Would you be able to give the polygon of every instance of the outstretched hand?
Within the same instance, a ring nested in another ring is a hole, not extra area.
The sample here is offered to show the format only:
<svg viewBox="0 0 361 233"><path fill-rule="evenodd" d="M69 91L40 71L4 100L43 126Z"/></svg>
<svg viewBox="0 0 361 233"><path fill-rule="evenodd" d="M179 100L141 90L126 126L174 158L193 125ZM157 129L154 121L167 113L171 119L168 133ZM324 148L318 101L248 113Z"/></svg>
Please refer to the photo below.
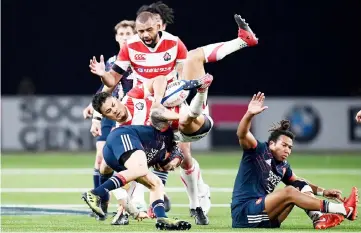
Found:
<svg viewBox="0 0 361 233"><path fill-rule="evenodd" d="M268 108L268 106L264 106L264 102L265 98L264 93L258 92L259 93L255 94L254 95L248 106L248 112L254 115L256 115L262 112L266 109Z"/></svg>
<svg viewBox="0 0 361 233"><path fill-rule="evenodd" d="M104 75L106 71L105 70L104 56L102 54L100 57L100 62L97 61L94 55L93 57L94 58L90 60L90 64L89 66L92 73L97 75L101 77L102 76Z"/></svg>

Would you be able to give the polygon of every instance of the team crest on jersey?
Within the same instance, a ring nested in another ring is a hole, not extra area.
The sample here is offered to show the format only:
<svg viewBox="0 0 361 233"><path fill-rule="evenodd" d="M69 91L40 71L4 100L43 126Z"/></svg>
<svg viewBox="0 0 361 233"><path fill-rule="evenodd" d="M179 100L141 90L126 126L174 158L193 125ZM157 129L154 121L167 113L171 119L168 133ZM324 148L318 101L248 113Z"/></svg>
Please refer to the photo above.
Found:
<svg viewBox="0 0 361 233"><path fill-rule="evenodd" d="M171 60L171 55L167 52L166 52L163 57L164 61L168 61Z"/></svg>
<svg viewBox="0 0 361 233"><path fill-rule="evenodd" d="M134 106L139 110L143 110L144 106L144 104L139 102Z"/></svg>

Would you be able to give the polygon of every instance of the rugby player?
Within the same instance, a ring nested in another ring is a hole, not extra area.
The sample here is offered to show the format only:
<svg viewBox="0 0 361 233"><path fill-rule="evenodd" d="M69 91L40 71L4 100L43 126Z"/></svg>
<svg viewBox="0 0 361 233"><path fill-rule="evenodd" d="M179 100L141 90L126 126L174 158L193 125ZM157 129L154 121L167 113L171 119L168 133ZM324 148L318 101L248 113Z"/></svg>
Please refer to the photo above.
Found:
<svg viewBox="0 0 361 233"><path fill-rule="evenodd" d="M238 38L231 41L208 45L198 49L189 52L188 55L194 59L192 60L198 60L197 64L201 63L202 65L207 62L214 62L221 59L225 56L244 47L257 45L258 41L254 34L245 22L239 15L235 15L235 19L239 27ZM183 174L182 179L185 183L188 192L194 195L189 195L190 201L190 211L192 216L196 212L200 213L202 211L196 206L199 206L199 202L197 192L197 180L202 182L202 179L197 179L197 175L200 174L198 167L199 167L198 163L194 160L192 158L190 154L190 147L189 143L184 143L182 149L186 158L182 164L181 174ZM102 72L98 72L97 69L102 64L102 56L99 64L94 57L90 66L92 71L92 72L100 76L104 79L108 79L109 82L105 81L106 85L111 85L114 80L113 75L114 75L118 81L121 77L122 69L119 67L125 64L133 64L133 71L138 70L138 78L140 73L144 73L146 71L154 71L153 69L149 69L146 67L141 67L144 63L137 62L135 57L129 56L129 52L124 52L125 56L121 56L123 49L120 53L118 64L116 63L112 70L108 73ZM154 23L152 23L152 19L142 24L143 28L145 23L148 28L152 33L151 37L147 35L146 39L155 38L151 41L155 41L159 40L160 35L159 31L155 29ZM194 72L193 64L189 62L189 68L183 71L187 74L183 77L182 76L182 72L177 72L181 77L185 79L200 78L198 71ZM138 40L141 40L142 36L138 31ZM203 103L198 102L198 104L204 105L206 103L206 99ZM147 44L138 42L138 44L143 46ZM151 53L151 49L143 50ZM159 100L162 95L158 95ZM151 45L155 44L148 41ZM167 53L163 53L164 57ZM144 78L139 79L144 81ZM167 74L171 77L173 75ZM202 222L209 222L207 220ZM184 180L183 177L187 177Z"/></svg>
<svg viewBox="0 0 361 233"><path fill-rule="evenodd" d="M361 110L356 114L355 119L358 123L361 123Z"/></svg>
<svg viewBox="0 0 361 233"><path fill-rule="evenodd" d="M99 133L96 144L96 156L94 165L93 182L94 188L99 187L102 178L99 172L100 166L103 156L102 154L106 139L109 134L111 129L115 127L115 121L106 118L100 119L98 115L94 114L92 122L101 120L101 127L98 128ZM114 27L115 39L118 44L120 49L125 43L125 41L136 33L135 28L135 21L126 20L122 20ZM131 69L127 69L128 72L126 73L124 78L111 90L113 95L120 99L131 89L133 84L133 80L129 79L129 74L131 73ZM83 115L85 119L91 117L93 114L93 108L91 102L83 111ZM115 61L117 56L115 55L108 59L105 65L105 70L109 71L113 65ZM126 224L128 221L125 217L117 222L122 222ZM97 92L98 93L102 91L107 88L102 85ZM102 203L104 209L107 213L107 203ZM91 212L90 216L95 216ZM117 194L121 195L120 198L125 195ZM101 219L97 218L100 220L105 220Z"/></svg>
<svg viewBox="0 0 361 233"><path fill-rule="evenodd" d="M255 139L250 130L252 118L268 108L264 103L265 95L260 92L254 95L248 106L248 110L243 117L239 124L237 131L239 142L243 149L243 155L235 181L231 204L232 224L232 228L278 228L287 217L295 205L305 210L313 222L315 229L324 229L336 226L342 222L345 217L351 220L355 220L357 213L357 203L358 191L354 186L348 199L343 201L340 190L330 189L326 190L299 177L294 174L287 160L292 151L294 135L289 129L290 125L289 121L281 121L280 126L271 129L271 133L267 142L261 142ZM323 196L327 198L335 198L343 203L334 203L327 200L316 199L314 195ZM287 186L282 189L274 190L281 180Z"/></svg>
<svg viewBox="0 0 361 233"><path fill-rule="evenodd" d="M174 170L181 163L183 156L181 152L175 145L173 132L169 127L161 131L157 130L152 126L130 125L119 127L112 131L108 137L103 152L104 159L108 167L107 173L112 174L114 169L117 173L98 187L83 194L82 197L94 213L101 217L106 216L100 205L102 198L107 196L109 191L122 187L131 181L136 180L150 189L150 198L154 212L157 218L156 225L156 229L177 230L186 230L192 228L189 222L178 220L168 218L165 212L164 205L164 186L160 178L148 170L150 166L156 166L164 170ZM139 214L133 217L138 220L142 218Z"/></svg>

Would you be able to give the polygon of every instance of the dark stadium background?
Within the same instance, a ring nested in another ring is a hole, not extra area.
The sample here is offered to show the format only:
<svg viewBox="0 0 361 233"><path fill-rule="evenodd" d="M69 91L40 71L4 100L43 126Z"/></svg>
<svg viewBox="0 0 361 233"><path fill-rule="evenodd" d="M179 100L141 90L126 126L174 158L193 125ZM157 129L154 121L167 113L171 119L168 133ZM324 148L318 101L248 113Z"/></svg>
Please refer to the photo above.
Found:
<svg viewBox="0 0 361 233"><path fill-rule="evenodd" d="M235 95L248 96L258 90L262 90L269 96L348 96L360 93L361 81L360 61L361 45L361 13L360 1L343 1L339 0L321 1L284 1L280 0L216 1L163 1L175 9L175 24L168 27L168 31L180 37L189 49L210 43L224 41L235 38L237 34L237 27L233 20L233 14L238 13L243 16L260 39L260 45L254 48L248 48L230 56L216 64L207 65L207 71L213 74L216 79L210 91L210 95ZM2 94L13 95L19 91L19 82L26 80L32 82L35 87L35 94L86 95L94 93L100 83L98 78L90 74L88 67L89 59L93 56L103 54L107 57L114 55L118 49L114 40L113 27L120 19L134 19L136 10L142 5L153 1L101 1L97 0L49 1L3 0L2 5Z"/></svg>

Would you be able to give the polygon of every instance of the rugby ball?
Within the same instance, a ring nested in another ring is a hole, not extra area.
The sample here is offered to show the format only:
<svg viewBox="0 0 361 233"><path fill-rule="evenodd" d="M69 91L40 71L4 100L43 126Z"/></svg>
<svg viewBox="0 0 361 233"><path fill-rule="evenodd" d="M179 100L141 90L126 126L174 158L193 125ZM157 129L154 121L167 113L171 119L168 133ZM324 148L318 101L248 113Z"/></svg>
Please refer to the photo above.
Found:
<svg viewBox="0 0 361 233"><path fill-rule="evenodd" d="M185 84L186 83L182 80L177 80L168 84L166 89L165 94L161 102L165 107L173 107L178 106L184 102L187 98L189 94L189 90L184 90L183 88Z"/></svg>

